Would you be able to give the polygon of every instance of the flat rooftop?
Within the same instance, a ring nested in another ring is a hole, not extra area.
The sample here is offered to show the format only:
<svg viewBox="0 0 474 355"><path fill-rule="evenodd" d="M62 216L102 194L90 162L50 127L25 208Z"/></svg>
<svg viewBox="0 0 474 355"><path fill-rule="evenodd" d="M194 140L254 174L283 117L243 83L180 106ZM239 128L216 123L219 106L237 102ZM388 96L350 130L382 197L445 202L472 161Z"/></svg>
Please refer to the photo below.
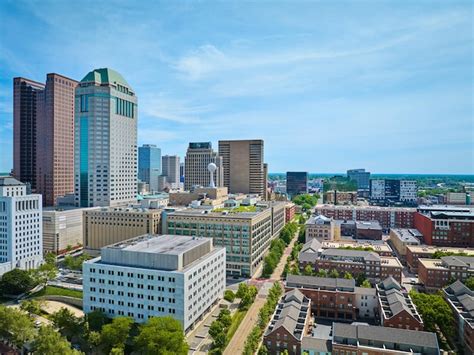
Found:
<svg viewBox="0 0 474 355"><path fill-rule="evenodd" d="M381 257L381 266L398 267L402 268L403 267L398 258L394 257Z"/></svg>
<svg viewBox="0 0 474 355"><path fill-rule="evenodd" d="M381 231L383 229L378 221L356 221L356 228L359 229L379 230Z"/></svg>
<svg viewBox="0 0 474 355"><path fill-rule="evenodd" d="M423 237L423 235L416 229L391 229L391 233L392 231L396 236L399 239L403 242L406 243L420 244L420 239L418 239Z"/></svg>
<svg viewBox="0 0 474 355"><path fill-rule="evenodd" d="M407 246L407 250L408 249L413 253L418 253L433 254L437 251L449 252L456 253L465 253L469 255L474 255L474 249L465 248L453 247L440 247L424 245L418 245L414 246Z"/></svg>
<svg viewBox="0 0 474 355"><path fill-rule="evenodd" d="M152 209L140 207L126 206L121 206L117 207L104 207L94 208L92 208L86 212L96 213L145 213L156 212L160 212L160 210L158 209Z"/></svg>
<svg viewBox="0 0 474 355"><path fill-rule="evenodd" d="M355 242L347 241L322 241L322 249L339 248L344 248L348 247L359 248L364 248L371 247L374 251L379 253L382 252L392 253L392 249L387 244L383 243L371 243L367 241L361 242L353 241Z"/></svg>
<svg viewBox="0 0 474 355"><path fill-rule="evenodd" d="M394 211L409 212L416 212L416 208L400 207L392 207L370 206L357 206L351 205L353 206L341 205L333 205L326 204L322 205L318 205L314 208L317 210L325 209L346 210L356 210L379 211L391 211L396 210Z"/></svg>
<svg viewBox="0 0 474 355"><path fill-rule="evenodd" d="M207 210L204 210L188 208L186 209L170 213L167 217L176 216L192 216L206 218L233 218L237 219L242 218L249 219L253 218L269 209L267 208L259 211L253 212L228 212L230 211L215 212Z"/></svg>

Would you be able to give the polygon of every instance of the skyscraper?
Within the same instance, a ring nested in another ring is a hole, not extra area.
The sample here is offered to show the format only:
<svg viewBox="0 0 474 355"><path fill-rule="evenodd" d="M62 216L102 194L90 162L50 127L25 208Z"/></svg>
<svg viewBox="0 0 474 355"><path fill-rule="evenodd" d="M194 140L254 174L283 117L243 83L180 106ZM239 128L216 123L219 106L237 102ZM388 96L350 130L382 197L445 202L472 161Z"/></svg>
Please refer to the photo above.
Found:
<svg viewBox="0 0 474 355"><path fill-rule="evenodd" d="M38 109L38 102L45 88L44 84L20 77L13 79L13 115L14 119L13 126L13 131L14 137L13 142L14 150L13 173L14 177L22 182L31 184L31 189L36 190L36 133Z"/></svg>
<svg viewBox="0 0 474 355"><path fill-rule="evenodd" d="M264 185L265 181L264 176L264 140L227 140L225 141L219 141L219 156L222 156L224 171L224 186L228 187L230 193L258 194L263 196L265 190Z"/></svg>
<svg viewBox="0 0 474 355"><path fill-rule="evenodd" d="M75 197L76 205L81 207L102 206L115 206L123 204L136 202L137 176L137 98L132 88L119 73L106 67L89 72L81 81L76 89L75 96L76 101L75 110Z"/></svg>
<svg viewBox="0 0 474 355"><path fill-rule="evenodd" d="M370 172L366 172L365 169L350 169L352 170L347 170L347 176L350 180L354 180L357 184L357 188L360 189L365 189L363 190L369 189Z"/></svg>
<svg viewBox="0 0 474 355"><path fill-rule="evenodd" d="M150 192L158 191L158 177L161 173L161 149L156 147L156 145L146 144L138 148L138 179L149 184Z"/></svg>
<svg viewBox="0 0 474 355"><path fill-rule="evenodd" d="M38 108L36 149L36 192L43 195L43 205L48 206L54 206L57 198L74 192L74 102L75 88L79 82L58 74L52 73L47 75L45 91L41 93Z"/></svg>
<svg viewBox="0 0 474 355"><path fill-rule="evenodd" d="M38 194L27 194L26 184L22 183L13 177L3 175L0 179L0 219L2 222L2 226L0 234L0 275L15 268L19 268L27 270L39 267L43 260L42 219L42 197Z"/></svg>
<svg viewBox="0 0 474 355"><path fill-rule="evenodd" d="M175 155L166 155L162 157L162 175L166 177L166 183L171 185L173 187L177 187L180 182L180 160L179 156Z"/></svg>
<svg viewBox="0 0 474 355"><path fill-rule="evenodd" d="M213 151L211 142L191 142L188 147L185 159L185 190L189 190L194 186L202 186L206 187L209 186L210 178L208 167L209 163L213 163L216 164L217 168L214 174L214 179L216 187L220 187L223 186L223 169L222 158L217 153Z"/></svg>
<svg viewBox="0 0 474 355"><path fill-rule="evenodd" d="M299 194L303 194L308 192L308 172L287 172L286 177L286 191L289 196L292 197Z"/></svg>

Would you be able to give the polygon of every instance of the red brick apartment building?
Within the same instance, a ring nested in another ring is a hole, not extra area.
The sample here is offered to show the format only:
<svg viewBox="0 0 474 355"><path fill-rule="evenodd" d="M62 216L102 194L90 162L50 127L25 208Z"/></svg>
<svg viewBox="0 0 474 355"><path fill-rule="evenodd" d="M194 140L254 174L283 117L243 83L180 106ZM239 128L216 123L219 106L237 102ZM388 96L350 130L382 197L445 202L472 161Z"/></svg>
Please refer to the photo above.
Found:
<svg viewBox="0 0 474 355"><path fill-rule="evenodd" d="M448 253L452 253L457 254L461 253L466 254L469 256L474 256L474 249L463 248L445 247L439 247L423 245L407 245L406 248L406 261L409 268L412 272L418 273L419 258L432 258L435 252L440 251Z"/></svg>
<svg viewBox="0 0 474 355"><path fill-rule="evenodd" d="M306 297L299 290L295 289L286 293L281 299L264 334L263 343L271 354L279 354L287 349L289 355L301 355L301 343L303 336L307 335L310 326L311 308L310 299Z"/></svg>
<svg viewBox="0 0 474 355"><path fill-rule="evenodd" d="M460 281L457 281L444 289L443 290L443 294L446 300L452 309L455 317L457 328L457 333L460 339L461 343L463 343L465 347L465 354L474 354L474 293Z"/></svg>
<svg viewBox="0 0 474 355"><path fill-rule="evenodd" d="M454 206L420 206L414 216L414 226L423 234L424 242L429 245L452 247L474 247L474 209Z"/></svg>
<svg viewBox="0 0 474 355"><path fill-rule="evenodd" d="M419 259L418 275L420 282L424 285L427 290L436 290L445 287L452 280L458 280L463 281L474 275L474 257L460 256L446 256L439 259Z"/></svg>
<svg viewBox="0 0 474 355"><path fill-rule="evenodd" d="M414 228L414 215L417 209L413 208L387 207L369 206L345 206L323 205L321 206L316 206L315 213L319 215L321 214L325 216L338 220L376 221L378 221L384 230L387 231L391 228Z"/></svg>
<svg viewBox="0 0 474 355"><path fill-rule="evenodd" d="M287 223L291 221L294 217L296 213L296 205L293 203L287 203L285 207L285 223Z"/></svg>
<svg viewBox="0 0 474 355"><path fill-rule="evenodd" d="M416 330L423 330L423 322L406 290L393 278L389 277L376 286L377 294L379 301L379 305L381 321L381 325L387 327Z"/></svg>

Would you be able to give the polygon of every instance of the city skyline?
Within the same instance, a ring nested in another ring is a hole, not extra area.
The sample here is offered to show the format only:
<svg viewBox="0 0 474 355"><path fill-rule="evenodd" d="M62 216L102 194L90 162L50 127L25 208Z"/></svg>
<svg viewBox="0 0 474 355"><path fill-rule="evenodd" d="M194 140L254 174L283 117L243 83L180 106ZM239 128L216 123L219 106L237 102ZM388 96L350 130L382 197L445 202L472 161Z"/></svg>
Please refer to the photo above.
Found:
<svg viewBox="0 0 474 355"><path fill-rule="evenodd" d="M473 152L474 148L472 65L472 6L468 2L428 4L365 3L350 7L343 3L333 5L314 3L301 8L282 3L270 8L264 4L208 3L198 4L146 3L143 9L120 1L86 6L56 2L30 3L19 1L1 3L0 78L0 140L5 150L0 159L0 171L8 173L13 166L13 77L19 76L42 82L47 73L54 72L80 81L87 72L97 68L109 67L123 74L140 97L139 113L138 144L156 144L164 154L177 154L183 157L189 142L211 141L216 148L218 139L264 139L269 172L299 171L344 172L348 169L362 167L374 173L474 174ZM83 25L82 17L88 18L88 26Z"/></svg>

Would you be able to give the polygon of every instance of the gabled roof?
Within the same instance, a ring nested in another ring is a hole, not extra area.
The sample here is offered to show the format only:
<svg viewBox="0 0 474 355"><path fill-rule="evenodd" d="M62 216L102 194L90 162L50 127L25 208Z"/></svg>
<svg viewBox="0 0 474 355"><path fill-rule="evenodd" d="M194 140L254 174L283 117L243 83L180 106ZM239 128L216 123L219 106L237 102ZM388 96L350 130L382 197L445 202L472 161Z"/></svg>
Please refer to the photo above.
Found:
<svg viewBox="0 0 474 355"><path fill-rule="evenodd" d="M383 281L382 281L380 285L382 286L381 288L385 290L389 290L394 289L401 290L402 288L398 281L391 276L389 276Z"/></svg>
<svg viewBox="0 0 474 355"><path fill-rule="evenodd" d="M289 274L287 276L286 283L287 287L309 288L313 288L315 289L319 288L326 289L341 289L353 291L355 287L355 279L334 278L320 277L313 276L295 275Z"/></svg>
<svg viewBox="0 0 474 355"><path fill-rule="evenodd" d="M447 287L448 292L452 293L456 296L462 295L465 294L473 295L474 293L473 291L472 291L459 280L456 280L455 282Z"/></svg>
<svg viewBox="0 0 474 355"><path fill-rule="evenodd" d="M306 242L301 250L301 252L312 252L316 253L321 249L322 245L317 239L313 238L310 241Z"/></svg>
<svg viewBox="0 0 474 355"><path fill-rule="evenodd" d="M284 299L285 303L293 301L297 302L298 304L302 304L305 297L298 289L294 289L286 293Z"/></svg>

